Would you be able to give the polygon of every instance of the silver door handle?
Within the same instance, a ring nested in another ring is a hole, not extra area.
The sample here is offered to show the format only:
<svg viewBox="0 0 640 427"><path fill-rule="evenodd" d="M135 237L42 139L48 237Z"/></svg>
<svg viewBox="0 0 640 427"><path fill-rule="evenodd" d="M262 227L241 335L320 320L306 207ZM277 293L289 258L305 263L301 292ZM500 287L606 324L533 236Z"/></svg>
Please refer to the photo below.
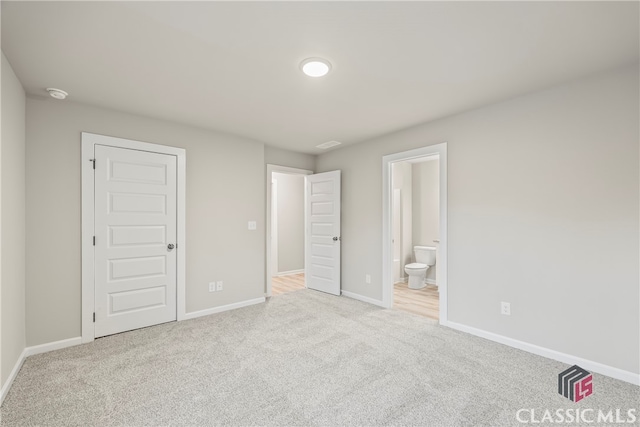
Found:
<svg viewBox="0 0 640 427"><path fill-rule="evenodd" d="M341 240L341 237L333 237L333 241L337 241Z"/></svg>
<svg viewBox="0 0 640 427"><path fill-rule="evenodd" d="M176 247L175 246L174 244L168 244L168 247L167 245L168 250L172 250Z"/></svg>

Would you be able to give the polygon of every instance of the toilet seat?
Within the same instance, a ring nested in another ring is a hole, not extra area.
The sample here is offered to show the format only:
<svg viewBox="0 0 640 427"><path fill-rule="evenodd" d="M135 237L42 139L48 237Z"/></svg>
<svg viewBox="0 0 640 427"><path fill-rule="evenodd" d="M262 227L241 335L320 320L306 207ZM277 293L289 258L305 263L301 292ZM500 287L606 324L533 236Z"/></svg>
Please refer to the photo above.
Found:
<svg viewBox="0 0 640 427"><path fill-rule="evenodd" d="M422 269L426 269L428 266L426 264L420 263L412 263L405 265L406 270L407 269L416 269L414 270Z"/></svg>

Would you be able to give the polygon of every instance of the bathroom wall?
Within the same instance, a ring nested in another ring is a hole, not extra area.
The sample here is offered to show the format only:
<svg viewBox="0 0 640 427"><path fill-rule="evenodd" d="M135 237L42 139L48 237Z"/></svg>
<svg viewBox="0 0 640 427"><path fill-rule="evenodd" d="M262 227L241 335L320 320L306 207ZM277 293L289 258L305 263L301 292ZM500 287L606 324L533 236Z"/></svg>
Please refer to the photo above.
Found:
<svg viewBox="0 0 640 427"><path fill-rule="evenodd" d="M401 213L402 217L401 226L401 253L401 277L407 277L403 266L414 261L413 255L412 208L412 171L411 164L404 162L400 162L392 165L392 184L394 189L400 189L401 193Z"/></svg>
<svg viewBox="0 0 640 427"><path fill-rule="evenodd" d="M411 163L412 181L412 237L413 245L428 246L435 246L434 240L439 240L439 164L436 158L422 162L416 163ZM435 282L436 278L436 268L429 268L427 275L427 280Z"/></svg>
<svg viewBox="0 0 640 427"><path fill-rule="evenodd" d="M278 261L277 270L272 274L304 269L304 176L280 173L273 173L273 180L277 182L277 251Z"/></svg>

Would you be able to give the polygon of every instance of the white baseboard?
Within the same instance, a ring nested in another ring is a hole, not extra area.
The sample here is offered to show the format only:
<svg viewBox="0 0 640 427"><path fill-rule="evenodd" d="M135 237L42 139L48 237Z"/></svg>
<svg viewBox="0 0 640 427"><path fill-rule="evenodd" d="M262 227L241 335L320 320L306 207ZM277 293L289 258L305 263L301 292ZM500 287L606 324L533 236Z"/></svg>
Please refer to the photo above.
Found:
<svg viewBox="0 0 640 427"><path fill-rule="evenodd" d="M280 272L275 273L273 276L275 277L291 275L304 273L306 271L303 269L299 269L301 270L295 270Z"/></svg>
<svg viewBox="0 0 640 427"><path fill-rule="evenodd" d="M1 406L5 398L24 362L27 356L27 347L22 352L10 374L5 383L0 390L0 406Z"/></svg>
<svg viewBox="0 0 640 427"><path fill-rule="evenodd" d="M82 344L82 337L77 337L58 341L35 346L25 348L26 356L31 356L47 352L61 349Z"/></svg>
<svg viewBox="0 0 640 427"><path fill-rule="evenodd" d="M436 281L433 279L425 279L425 283L428 284L433 285L437 285ZM404 277L394 283L400 283L400 282L404 283L408 283L408 277Z"/></svg>
<svg viewBox="0 0 640 427"><path fill-rule="evenodd" d="M425 279L425 283L435 285L437 285L436 280L432 279ZM407 283L408 281L408 276L405 277L401 277L399 281L394 283L404 282L402 283Z"/></svg>
<svg viewBox="0 0 640 427"><path fill-rule="evenodd" d="M27 357L47 352L61 349L82 344L82 337L72 338L38 345L25 348L16 363L7 380L0 390L0 405L2 404L14 380L21 368L24 362ZM200 311L185 314L184 320L186 320L221 312L243 307L265 302L266 298L263 297Z"/></svg>
<svg viewBox="0 0 640 427"><path fill-rule="evenodd" d="M500 335L454 322L448 321L440 324L441 325L509 346L515 348L534 354L571 365L578 365L584 369L627 382L636 385L640 385L640 375L638 374L613 367L597 362L553 350Z"/></svg>
<svg viewBox="0 0 640 427"><path fill-rule="evenodd" d="M240 308L266 302L266 297L261 297L236 303L226 305L203 310L187 313L185 315L183 319L186 320L193 319L204 316Z"/></svg>
<svg viewBox="0 0 640 427"><path fill-rule="evenodd" d="M358 294L347 291L342 290L341 293L343 296L368 303L374 305L382 307L384 307L384 305L382 301L378 300Z"/></svg>
<svg viewBox="0 0 640 427"><path fill-rule="evenodd" d="M0 390L0 405L2 404L23 364L27 357L46 352L60 349L81 344L81 337L74 338L68 339L25 348L18 359L7 380Z"/></svg>
<svg viewBox="0 0 640 427"><path fill-rule="evenodd" d="M34 355L82 344L82 336L58 341L29 347L25 348L20 356L7 380L0 390L0 405L1 405L11 386L14 380L21 368L26 358ZM243 307L265 302L266 298L263 297L241 302L185 314L184 320L193 319L199 317L221 312Z"/></svg>

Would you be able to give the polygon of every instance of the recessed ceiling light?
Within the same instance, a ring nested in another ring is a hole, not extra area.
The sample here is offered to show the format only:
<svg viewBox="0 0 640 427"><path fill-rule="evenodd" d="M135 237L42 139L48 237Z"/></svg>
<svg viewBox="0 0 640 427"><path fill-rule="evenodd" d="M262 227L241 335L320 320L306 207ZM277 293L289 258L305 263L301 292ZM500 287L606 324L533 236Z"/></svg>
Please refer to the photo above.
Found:
<svg viewBox="0 0 640 427"><path fill-rule="evenodd" d="M47 91L50 95L52 97L59 100L64 100L68 95L68 93L62 90L54 88L46 88Z"/></svg>
<svg viewBox="0 0 640 427"><path fill-rule="evenodd" d="M313 77L321 77L327 74L331 70L331 66L330 62L324 59L320 58L308 58L301 62L300 67L303 72L308 76Z"/></svg>

